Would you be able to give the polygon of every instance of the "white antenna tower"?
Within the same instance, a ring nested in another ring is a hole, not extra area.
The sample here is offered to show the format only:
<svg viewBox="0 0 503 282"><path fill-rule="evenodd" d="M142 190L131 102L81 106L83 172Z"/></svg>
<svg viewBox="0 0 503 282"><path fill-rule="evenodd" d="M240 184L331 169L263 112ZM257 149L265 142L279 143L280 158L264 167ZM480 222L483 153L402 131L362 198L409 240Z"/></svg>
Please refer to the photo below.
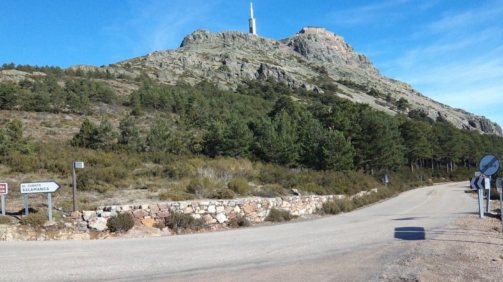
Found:
<svg viewBox="0 0 503 282"><path fill-rule="evenodd" d="M250 3L250 10L251 18L249 20L249 33L256 35L256 23L253 14L253 10L252 3Z"/></svg>

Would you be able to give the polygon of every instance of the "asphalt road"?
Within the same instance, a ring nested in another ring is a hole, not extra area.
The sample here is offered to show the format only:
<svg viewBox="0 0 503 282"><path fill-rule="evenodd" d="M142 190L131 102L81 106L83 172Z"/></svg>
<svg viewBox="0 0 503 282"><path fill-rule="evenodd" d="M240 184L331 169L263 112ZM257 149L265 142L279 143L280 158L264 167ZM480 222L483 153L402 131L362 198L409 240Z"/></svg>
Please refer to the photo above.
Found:
<svg viewBox="0 0 503 282"><path fill-rule="evenodd" d="M462 182L429 187L412 190L384 202L346 214L284 224L263 226L225 231L175 236L134 239L79 241L15 242L0 242L0 281L361 281L378 280L386 265L399 259L415 240L432 240L454 219L469 213L476 213L477 201L464 193L468 183Z"/></svg>

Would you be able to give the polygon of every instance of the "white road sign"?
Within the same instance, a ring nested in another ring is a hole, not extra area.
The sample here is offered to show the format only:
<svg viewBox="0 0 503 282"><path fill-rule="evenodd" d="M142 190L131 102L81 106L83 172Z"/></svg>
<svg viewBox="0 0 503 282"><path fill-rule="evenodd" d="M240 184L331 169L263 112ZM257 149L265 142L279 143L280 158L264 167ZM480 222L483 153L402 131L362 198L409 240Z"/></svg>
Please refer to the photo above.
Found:
<svg viewBox="0 0 503 282"><path fill-rule="evenodd" d="M8 194L8 183L0 183L0 195L4 195Z"/></svg>
<svg viewBox="0 0 503 282"><path fill-rule="evenodd" d="M470 186L472 190L485 189L490 189L490 180L489 178L485 178L481 177L483 178L471 178L470 181Z"/></svg>
<svg viewBox="0 0 503 282"><path fill-rule="evenodd" d="M493 155L485 155L481 160L479 166L481 173L488 176L492 175L497 172L500 166L500 165L499 161L497 157Z"/></svg>
<svg viewBox="0 0 503 282"><path fill-rule="evenodd" d="M21 193L25 194L36 193L52 193L56 191L60 188L59 184L55 182L39 182L37 183L21 183L20 186Z"/></svg>

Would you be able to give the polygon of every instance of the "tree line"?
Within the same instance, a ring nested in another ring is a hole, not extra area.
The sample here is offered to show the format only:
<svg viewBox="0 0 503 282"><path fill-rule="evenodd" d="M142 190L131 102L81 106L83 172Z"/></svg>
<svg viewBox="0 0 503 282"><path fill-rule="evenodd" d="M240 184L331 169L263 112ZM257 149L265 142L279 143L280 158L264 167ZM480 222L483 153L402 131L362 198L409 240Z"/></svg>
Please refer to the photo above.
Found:
<svg viewBox="0 0 503 282"><path fill-rule="evenodd" d="M420 168L430 168L433 172L441 170L449 172L459 167L472 168L482 156L489 153L503 158L503 137L458 129L446 120L439 118L432 120L423 112L415 110L391 116L376 110L365 104L357 104L334 95L337 86L325 84L324 93L299 89L292 90L284 84L264 79L245 81L233 91L222 90L207 80L193 86L181 82L176 85L160 85L145 74L130 82L138 83L139 89L135 91L125 100L119 100L113 90L106 83L93 80L93 75L77 70L65 70L61 73L59 68L3 65L3 69L15 68L21 70L47 72L48 76L28 78L17 83L9 82L0 82L0 109L61 113L67 111L91 116L95 103L121 104L130 110L130 114L122 118L117 129L105 117L99 125L85 120L71 142L72 146L96 150L133 150L137 152L157 152L179 155L205 155L212 158L220 157L247 158L251 160L271 163L290 168L343 171L363 171L372 175L375 171L395 170L404 165L413 170ZM139 126L139 120L145 115L151 117L144 127ZM369 95L384 95L371 88ZM355 86L348 81L343 81L346 85Z"/></svg>
<svg viewBox="0 0 503 282"><path fill-rule="evenodd" d="M302 168L339 171L358 170L372 174L376 170L394 170L406 164L412 170L422 167L449 172L459 167L471 168L486 153L503 156L503 137L482 134L478 132L459 129L444 119L431 120L426 114L416 110L410 111L408 115L400 114L392 116L376 110L365 104L359 104L340 98L327 91L323 94L311 92L304 89L292 90L283 84L270 81L247 81L233 92L221 90L207 81L194 86L183 85L173 86L159 86L147 78L125 103L132 108L131 115L124 118L117 133L117 145L141 151L153 148L180 154L203 154L212 158L223 156L242 158L272 163L292 168ZM142 132L134 120L147 111L165 114L175 114L178 119L161 124L162 118L156 117L148 132ZM153 146L163 130L164 146ZM96 143L108 145L109 141ZM73 145L82 144L74 141Z"/></svg>

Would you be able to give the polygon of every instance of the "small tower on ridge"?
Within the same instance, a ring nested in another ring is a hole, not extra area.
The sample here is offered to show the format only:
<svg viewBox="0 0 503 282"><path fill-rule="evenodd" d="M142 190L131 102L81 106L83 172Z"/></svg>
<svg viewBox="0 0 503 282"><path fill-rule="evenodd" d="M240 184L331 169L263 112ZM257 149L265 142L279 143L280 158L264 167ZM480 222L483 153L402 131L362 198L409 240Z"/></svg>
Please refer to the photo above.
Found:
<svg viewBox="0 0 503 282"><path fill-rule="evenodd" d="M249 20L249 33L256 35L256 23L253 14L253 10L252 3L250 3L250 8L251 18Z"/></svg>

